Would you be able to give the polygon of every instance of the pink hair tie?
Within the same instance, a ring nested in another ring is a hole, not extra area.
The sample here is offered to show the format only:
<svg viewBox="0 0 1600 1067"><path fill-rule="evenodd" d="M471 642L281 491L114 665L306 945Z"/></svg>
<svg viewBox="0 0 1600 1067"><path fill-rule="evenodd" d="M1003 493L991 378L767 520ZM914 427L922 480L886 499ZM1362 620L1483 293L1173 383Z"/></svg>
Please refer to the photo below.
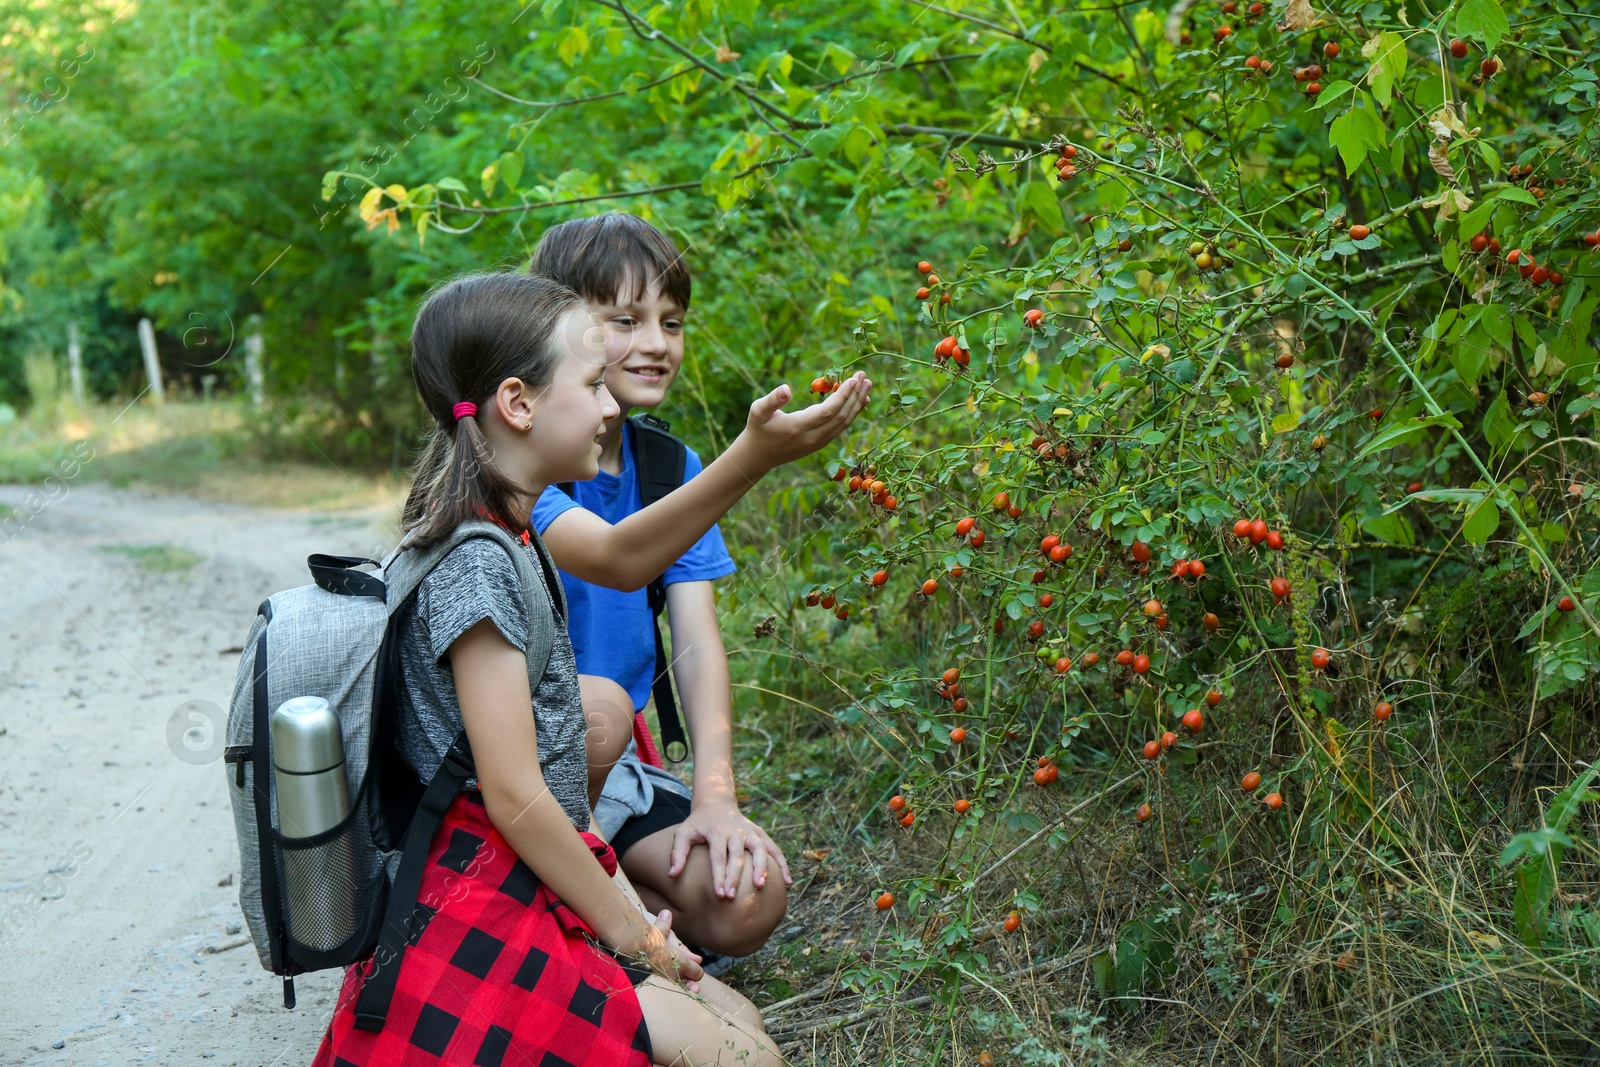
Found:
<svg viewBox="0 0 1600 1067"><path fill-rule="evenodd" d="M479 408L474 402L468 401L462 401L456 403L452 408L454 419L458 421L464 417L475 417Z"/></svg>

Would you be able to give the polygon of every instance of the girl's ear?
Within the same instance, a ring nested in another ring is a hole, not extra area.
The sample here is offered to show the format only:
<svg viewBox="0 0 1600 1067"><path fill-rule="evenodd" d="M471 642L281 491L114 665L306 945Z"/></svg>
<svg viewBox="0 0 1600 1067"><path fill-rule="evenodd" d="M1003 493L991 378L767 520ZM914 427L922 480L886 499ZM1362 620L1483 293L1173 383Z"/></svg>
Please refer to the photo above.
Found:
<svg viewBox="0 0 1600 1067"><path fill-rule="evenodd" d="M510 377L501 382L494 395L494 406L497 414L504 423L515 430L525 432L531 428L536 402L534 391L527 383L516 377Z"/></svg>

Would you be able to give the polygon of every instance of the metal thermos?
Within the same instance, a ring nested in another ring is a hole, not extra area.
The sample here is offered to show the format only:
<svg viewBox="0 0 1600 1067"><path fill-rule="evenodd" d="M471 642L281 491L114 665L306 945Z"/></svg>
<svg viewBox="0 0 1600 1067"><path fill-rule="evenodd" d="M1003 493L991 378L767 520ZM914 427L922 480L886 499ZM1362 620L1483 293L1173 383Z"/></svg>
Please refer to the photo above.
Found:
<svg viewBox="0 0 1600 1067"><path fill-rule="evenodd" d="M337 826L350 815L351 805L339 720L327 700L310 695L284 701L270 717L279 831L287 840L283 852L292 938L311 948L327 950L337 947L349 936L354 924L354 873L351 850L342 835L310 848L295 848L295 839L311 838Z"/></svg>

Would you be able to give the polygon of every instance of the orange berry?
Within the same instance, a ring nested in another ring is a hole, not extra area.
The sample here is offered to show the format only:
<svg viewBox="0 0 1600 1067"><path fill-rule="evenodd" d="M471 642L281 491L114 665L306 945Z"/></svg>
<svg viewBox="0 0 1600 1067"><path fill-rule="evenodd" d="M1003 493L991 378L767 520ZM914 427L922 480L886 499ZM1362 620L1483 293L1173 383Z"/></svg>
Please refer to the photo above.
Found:
<svg viewBox="0 0 1600 1067"><path fill-rule="evenodd" d="M1152 810L1149 804L1145 803L1138 806L1135 813L1137 821L1141 823L1148 821L1152 815Z"/></svg>
<svg viewBox="0 0 1600 1067"><path fill-rule="evenodd" d="M971 809L971 802L965 798L955 800L953 807L954 811L958 814L965 814Z"/></svg>
<svg viewBox="0 0 1600 1067"><path fill-rule="evenodd" d="M880 894L877 898L875 902L877 910L884 911L893 907L896 899L893 893L887 891Z"/></svg>
<svg viewBox="0 0 1600 1067"><path fill-rule="evenodd" d="M1004 928L1007 933L1013 933L1020 928L1021 922L1021 917L1019 912L1015 911L1011 911L1006 917L1003 924Z"/></svg>
<svg viewBox="0 0 1600 1067"><path fill-rule="evenodd" d="M1182 726L1191 733L1198 734L1203 728L1204 721L1202 712L1198 708L1187 711L1183 716L1181 722Z"/></svg>
<svg viewBox="0 0 1600 1067"><path fill-rule="evenodd" d="M1279 793L1271 792L1264 797L1263 801L1267 808L1274 811L1279 810L1283 805L1283 799Z"/></svg>
<svg viewBox="0 0 1600 1067"><path fill-rule="evenodd" d="M1258 772L1252 771L1246 774L1241 781L1241 789L1246 792L1254 792L1260 785L1262 780L1261 776Z"/></svg>
<svg viewBox="0 0 1600 1067"><path fill-rule="evenodd" d="M953 744L960 744L966 739L967 731L961 727L955 727L950 732L950 739Z"/></svg>

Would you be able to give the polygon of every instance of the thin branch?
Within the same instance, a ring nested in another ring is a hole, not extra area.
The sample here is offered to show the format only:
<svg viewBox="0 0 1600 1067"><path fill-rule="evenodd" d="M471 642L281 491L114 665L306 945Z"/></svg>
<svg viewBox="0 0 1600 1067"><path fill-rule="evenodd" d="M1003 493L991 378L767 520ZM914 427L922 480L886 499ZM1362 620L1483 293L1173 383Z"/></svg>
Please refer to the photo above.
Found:
<svg viewBox="0 0 1600 1067"><path fill-rule="evenodd" d="M558 101L545 102L533 101L519 98L495 88L475 77L465 78L495 95L517 104L536 108L555 109L587 103L632 94L652 88L668 82L689 72L692 68L683 68L663 77L630 90L619 90L590 96Z"/></svg>

